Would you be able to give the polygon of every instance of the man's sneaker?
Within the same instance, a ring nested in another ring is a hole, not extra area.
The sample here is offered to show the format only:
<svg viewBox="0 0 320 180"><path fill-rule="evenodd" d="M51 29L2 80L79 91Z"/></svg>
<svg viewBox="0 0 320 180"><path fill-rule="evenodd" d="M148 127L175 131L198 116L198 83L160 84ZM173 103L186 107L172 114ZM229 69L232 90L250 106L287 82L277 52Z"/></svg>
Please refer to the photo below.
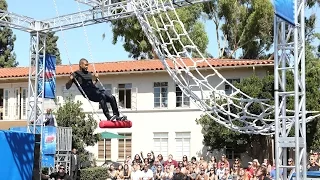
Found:
<svg viewBox="0 0 320 180"><path fill-rule="evenodd" d="M123 121L127 120L127 116L122 116L124 117L117 117L118 122L119 121Z"/></svg>
<svg viewBox="0 0 320 180"><path fill-rule="evenodd" d="M113 115L110 119L112 121L117 121L118 117L117 115Z"/></svg>

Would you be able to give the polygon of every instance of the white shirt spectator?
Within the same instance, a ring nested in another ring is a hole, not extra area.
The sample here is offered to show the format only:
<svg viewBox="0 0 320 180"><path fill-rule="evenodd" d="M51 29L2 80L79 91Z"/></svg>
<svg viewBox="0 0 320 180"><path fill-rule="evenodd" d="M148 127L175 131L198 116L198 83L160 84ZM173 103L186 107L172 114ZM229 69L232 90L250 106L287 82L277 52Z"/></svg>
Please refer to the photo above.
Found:
<svg viewBox="0 0 320 180"><path fill-rule="evenodd" d="M148 169L147 171L143 170L142 172L141 170L141 176L140 176L142 180L148 180L152 179L153 180L153 174L152 170Z"/></svg>
<svg viewBox="0 0 320 180"><path fill-rule="evenodd" d="M221 179L223 176L225 172L225 168L221 169L217 169L216 174L218 175L218 179Z"/></svg>
<svg viewBox="0 0 320 180"><path fill-rule="evenodd" d="M139 170L135 171L132 171L131 174L131 180L139 180L141 176L142 172Z"/></svg>

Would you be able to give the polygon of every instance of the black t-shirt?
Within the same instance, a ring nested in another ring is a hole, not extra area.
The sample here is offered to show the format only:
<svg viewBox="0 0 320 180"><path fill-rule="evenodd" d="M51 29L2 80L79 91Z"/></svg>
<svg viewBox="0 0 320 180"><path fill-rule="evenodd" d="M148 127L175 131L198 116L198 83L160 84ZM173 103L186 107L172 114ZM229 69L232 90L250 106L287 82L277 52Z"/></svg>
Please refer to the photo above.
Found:
<svg viewBox="0 0 320 180"><path fill-rule="evenodd" d="M81 71L79 70L73 73L74 79L75 79L76 79L81 87L85 94L79 89L80 91L83 95L84 96L86 95L89 99L90 100L95 102L99 102L100 101L99 88L96 87L93 83L92 79L92 75L90 72L86 71ZM73 81L75 83L78 88L79 88L77 82L76 84L75 80Z"/></svg>
<svg viewBox="0 0 320 180"><path fill-rule="evenodd" d="M319 169L320 169L318 165L315 164L314 166L309 166L311 167L307 170L310 171L319 171Z"/></svg>
<svg viewBox="0 0 320 180"><path fill-rule="evenodd" d="M174 174L172 179L175 180L185 180L186 178L186 176L182 173L181 172L179 173Z"/></svg>
<svg viewBox="0 0 320 180"><path fill-rule="evenodd" d="M60 175L60 174L56 172L57 173L54 173L50 174L50 178L54 178L56 180L72 180L70 176L68 174Z"/></svg>

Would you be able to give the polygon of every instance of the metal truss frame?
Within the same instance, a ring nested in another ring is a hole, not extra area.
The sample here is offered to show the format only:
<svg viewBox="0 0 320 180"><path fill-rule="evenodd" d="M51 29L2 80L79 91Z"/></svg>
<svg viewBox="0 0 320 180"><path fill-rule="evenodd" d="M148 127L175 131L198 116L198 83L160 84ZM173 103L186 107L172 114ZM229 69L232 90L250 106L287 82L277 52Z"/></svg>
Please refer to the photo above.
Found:
<svg viewBox="0 0 320 180"><path fill-rule="evenodd" d="M275 141L276 179L291 179L292 174L287 174L287 168L293 168L293 172L296 173L295 179L306 179L307 165L306 138L306 113L305 68L305 16L304 12L305 4L304 0L295 0L295 25L290 24L287 22L276 16L274 20L274 31L275 57L274 61L275 95ZM287 153L289 149L293 149L295 153L295 166L288 166L287 163L289 157ZM294 107L295 113L290 114L286 110L287 103L290 98L294 98ZM288 76L293 76L294 82L294 89L288 89L286 80ZM285 125L289 123L290 124L289 128Z"/></svg>
<svg viewBox="0 0 320 180"><path fill-rule="evenodd" d="M0 10L0 26L6 26L23 31L27 32L31 32L38 31L45 32L49 31L54 32L72 29L84 26L92 25L106 22L119 19L130 17L135 15L133 10L131 6L130 0L112 3L111 1L105 1L105 6L98 6L99 1L93 0L75 0L77 1L94 7L91 9L79 12L49 19L41 20L37 20L30 17L20 15L6 11ZM173 0L177 8L205 2L209 2L211 0ZM156 0L151 6L147 3L144 4L144 8L149 9L156 9L159 5ZM168 1L169 6L169 0L163 0L164 2ZM92 3L95 2L96 6Z"/></svg>
<svg viewBox="0 0 320 180"><path fill-rule="evenodd" d="M43 114L44 106L44 101L43 103L44 95L45 68L45 60L41 64L39 60L42 56L43 60L45 56L46 42L46 34L37 31L30 34L30 53L29 68L28 91L28 95L27 118L27 132L35 134L40 134L40 138L42 138L43 132L43 123L44 118ZM39 158L41 159L42 155L42 144L40 139L40 149ZM39 164L40 169L42 168L40 159ZM40 171L38 176L41 176Z"/></svg>

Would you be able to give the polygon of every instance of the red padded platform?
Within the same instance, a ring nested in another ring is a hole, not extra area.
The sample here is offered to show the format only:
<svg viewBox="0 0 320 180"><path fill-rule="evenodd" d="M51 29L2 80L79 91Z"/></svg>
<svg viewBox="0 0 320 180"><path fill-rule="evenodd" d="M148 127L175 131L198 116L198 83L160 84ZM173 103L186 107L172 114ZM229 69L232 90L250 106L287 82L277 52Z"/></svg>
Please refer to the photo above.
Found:
<svg viewBox="0 0 320 180"><path fill-rule="evenodd" d="M131 128L132 126L132 122L127 120L123 121L115 121L101 120L99 124L99 127L102 128Z"/></svg>

